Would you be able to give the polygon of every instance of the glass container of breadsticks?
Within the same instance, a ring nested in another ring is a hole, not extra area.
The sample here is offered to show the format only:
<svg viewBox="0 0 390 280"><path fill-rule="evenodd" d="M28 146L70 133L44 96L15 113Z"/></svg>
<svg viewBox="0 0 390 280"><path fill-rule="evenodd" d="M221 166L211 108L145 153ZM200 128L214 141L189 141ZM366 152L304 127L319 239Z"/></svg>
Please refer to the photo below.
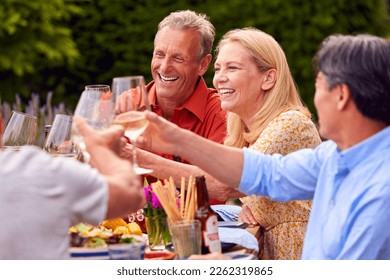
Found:
<svg viewBox="0 0 390 280"><path fill-rule="evenodd" d="M197 205L197 195L194 177L190 175L187 186L184 178L181 178L180 190L176 187L172 178L168 180L160 181L151 184L153 192L157 197L163 208L167 216L172 239L177 258L181 259L189 257L192 254L199 254L200 252L201 239L199 221L195 220L195 216ZM188 240L191 236L191 241Z"/></svg>

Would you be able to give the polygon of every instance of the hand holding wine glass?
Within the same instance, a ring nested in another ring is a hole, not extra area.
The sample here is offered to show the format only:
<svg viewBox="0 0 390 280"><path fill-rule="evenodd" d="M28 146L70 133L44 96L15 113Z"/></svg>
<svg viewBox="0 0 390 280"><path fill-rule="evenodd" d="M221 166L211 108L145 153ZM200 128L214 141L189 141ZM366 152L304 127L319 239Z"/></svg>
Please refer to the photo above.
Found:
<svg viewBox="0 0 390 280"><path fill-rule="evenodd" d="M153 172L153 170L143 168L138 166L136 154L136 144L138 136L142 134L150 123L146 120L142 111L150 110L150 107L146 90L143 76L130 76L128 77L120 77L114 78L112 87L116 102L115 107L115 116L113 122L114 124L118 124L123 126L125 130L125 136L129 138L132 145L133 165L136 174L148 174Z"/></svg>

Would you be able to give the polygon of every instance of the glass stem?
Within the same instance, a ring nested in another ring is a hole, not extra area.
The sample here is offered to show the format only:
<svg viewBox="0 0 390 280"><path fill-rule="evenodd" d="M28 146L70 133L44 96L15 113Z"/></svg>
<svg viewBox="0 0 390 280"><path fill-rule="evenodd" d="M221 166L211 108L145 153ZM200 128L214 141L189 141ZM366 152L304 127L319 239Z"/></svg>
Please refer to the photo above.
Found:
<svg viewBox="0 0 390 280"><path fill-rule="evenodd" d="M89 164L90 164L91 157L90 154L86 151L85 151L81 154L83 154L83 162Z"/></svg>
<svg viewBox="0 0 390 280"><path fill-rule="evenodd" d="M137 158L136 151L136 144L137 138L133 139L131 139L132 149L132 153L133 167L134 169L138 168Z"/></svg>

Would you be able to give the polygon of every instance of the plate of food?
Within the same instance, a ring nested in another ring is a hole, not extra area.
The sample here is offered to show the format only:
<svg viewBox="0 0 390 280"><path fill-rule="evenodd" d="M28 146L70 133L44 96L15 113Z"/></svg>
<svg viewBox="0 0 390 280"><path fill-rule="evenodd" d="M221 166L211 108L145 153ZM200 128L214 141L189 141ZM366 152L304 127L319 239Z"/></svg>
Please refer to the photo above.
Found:
<svg viewBox="0 0 390 280"><path fill-rule="evenodd" d="M127 223L122 219L118 218L118 219L104 221L98 226L93 226L88 224L82 223L72 226L69 230L70 243L69 256L72 259L110 259L108 246L112 244L123 243L130 243L138 238L145 242L140 227L135 223Z"/></svg>

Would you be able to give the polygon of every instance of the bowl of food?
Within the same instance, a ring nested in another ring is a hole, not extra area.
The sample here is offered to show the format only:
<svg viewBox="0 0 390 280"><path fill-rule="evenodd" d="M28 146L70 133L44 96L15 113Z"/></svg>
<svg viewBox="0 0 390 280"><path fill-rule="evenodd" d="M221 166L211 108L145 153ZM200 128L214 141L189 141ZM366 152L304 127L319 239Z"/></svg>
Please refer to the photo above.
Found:
<svg viewBox="0 0 390 280"><path fill-rule="evenodd" d="M70 259L101 260L109 260L110 258L107 246L102 246L100 247L73 247L69 248L69 255Z"/></svg>
<svg viewBox="0 0 390 280"><path fill-rule="evenodd" d="M109 246L115 244L127 244L131 243L134 247L140 243L146 244L142 236L142 232L137 224L133 223L127 223L122 219L116 219L114 220L104 221L98 226L94 226L82 223L72 226L69 230L70 241L69 256L72 259L110 259ZM141 260L144 257L142 252Z"/></svg>
<svg viewBox="0 0 390 280"><path fill-rule="evenodd" d="M115 260L143 260L146 246L146 242L141 236L137 235L131 235L125 234L127 235L123 235L118 243L108 245L108 250L110 259Z"/></svg>

